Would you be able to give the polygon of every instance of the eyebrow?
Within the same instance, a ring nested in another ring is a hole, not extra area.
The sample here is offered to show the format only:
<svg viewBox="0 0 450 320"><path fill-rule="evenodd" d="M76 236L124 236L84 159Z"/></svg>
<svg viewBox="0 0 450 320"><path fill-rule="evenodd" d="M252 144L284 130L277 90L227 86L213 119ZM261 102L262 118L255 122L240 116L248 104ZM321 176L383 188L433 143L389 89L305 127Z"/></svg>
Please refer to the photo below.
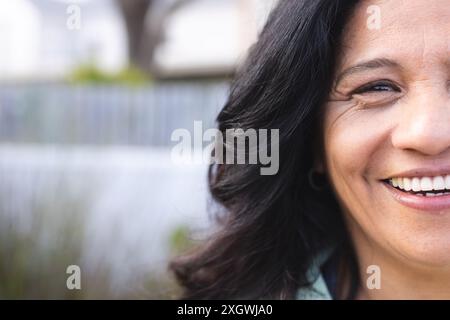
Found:
<svg viewBox="0 0 450 320"><path fill-rule="evenodd" d="M370 70L382 68L387 67L400 67L400 65L396 62L392 60L385 58L378 58L371 60L362 62L348 68L341 72L337 77L336 81L336 85L344 78L350 75Z"/></svg>

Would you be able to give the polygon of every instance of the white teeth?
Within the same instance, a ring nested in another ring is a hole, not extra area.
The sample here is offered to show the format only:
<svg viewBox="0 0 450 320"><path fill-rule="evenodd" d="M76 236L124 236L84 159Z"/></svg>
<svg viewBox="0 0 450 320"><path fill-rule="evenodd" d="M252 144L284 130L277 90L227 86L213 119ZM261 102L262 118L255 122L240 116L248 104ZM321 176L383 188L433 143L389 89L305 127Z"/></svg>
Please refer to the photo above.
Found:
<svg viewBox="0 0 450 320"><path fill-rule="evenodd" d="M398 187L398 180L399 180L401 179L393 178L392 177L391 182L394 187Z"/></svg>
<svg viewBox="0 0 450 320"><path fill-rule="evenodd" d="M445 187L446 189L450 189L450 175L447 175L445 178Z"/></svg>
<svg viewBox="0 0 450 320"><path fill-rule="evenodd" d="M408 178L403 178L403 185L404 185L403 189L406 191L410 191L411 189L411 180Z"/></svg>
<svg viewBox="0 0 450 320"><path fill-rule="evenodd" d="M436 190L444 190L445 188L445 182L443 177L441 176L437 176L433 178L433 189Z"/></svg>
<svg viewBox="0 0 450 320"><path fill-rule="evenodd" d="M416 192L438 190L450 190L450 174L445 176L425 177L419 177L407 178L397 177L389 179L389 183L394 187L407 191L412 191ZM437 193L433 193L434 196Z"/></svg>
<svg viewBox="0 0 450 320"><path fill-rule="evenodd" d="M423 191L429 191L433 190L433 181L432 179L428 177L425 177L421 179L420 184L420 189Z"/></svg>
<svg viewBox="0 0 450 320"><path fill-rule="evenodd" d="M421 180L419 178L415 177L414 177L411 182L411 186L413 191L418 192L416 191L421 191Z"/></svg>

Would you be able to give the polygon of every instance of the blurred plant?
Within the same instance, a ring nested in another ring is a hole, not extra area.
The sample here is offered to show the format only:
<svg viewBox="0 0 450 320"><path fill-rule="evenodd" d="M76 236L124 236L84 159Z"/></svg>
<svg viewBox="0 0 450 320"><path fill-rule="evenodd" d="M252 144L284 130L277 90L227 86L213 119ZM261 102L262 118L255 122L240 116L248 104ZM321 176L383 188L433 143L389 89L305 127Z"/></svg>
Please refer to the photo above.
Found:
<svg viewBox="0 0 450 320"><path fill-rule="evenodd" d="M145 272L136 276L132 283L124 288L112 288L111 283L113 272L107 262L90 264L83 258L83 250L86 250L86 237L85 230L88 216L96 196L96 185L92 181L85 183L90 187L75 191L69 191L70 179L63 176L58 181L54 190L66 190L62 192L47 190L34 195L32 199L21 199L20 206L0 205L0 299L166 299L179 297L179 288L172 277L164 270L149 269ZM178 227L172 234L169 241L171 250L178 252L188 247L190 242L188 238L189 230L185 227ZM76 264L81 267L81 290L68 290L66 286L67 274L67 266ZM11 196L11 188L4 181L0 185L0 204L11 203L6 199ZM22 186L26 189L34 189L29 186Z"/></svg>
<svg viewBox="0 0 450 320"><path fill-rule="evenodd" d="M151 80L150 77L138 69L131 66L120 71L120 72L113 74L104 72L92 64L86 64L78 67L73 70L68 79L70 83L81 84L122 84L134 86L144 85L150 83Z"/></svg>
<svg viewBox="0 0 450 320"><path fill-rule="evenodd" d="M83 221L87 203L67 197L53 197L49 194L47 200L45 196L35 203L34 209L29 216L24 216L22 212L1 212L0 229L0 299L74 299L81 298L84 290L68 290L66 285L67 276L66 271L67 266L81 263L81 246L83 235ZM0 197L8 195L1 189Z"/></svg>
<svg viewBox="0 0 450 320"><path fill-rule="evenodd" d="M149 299L178 299L181 294L181 289L172 274L162 273L164 274L152 274L148 276L144 284L144 285L147 290L140 296ZM171 258L186 252L194 247L195 243L191 238L192 230L186 225L181 225L173 229L169 236L168 242Z"/></svg>
<svg viewBox="0 0 450 320"><path fill-rule="evenodd" d="M190 236L191 235L191 231L189 227L185 225L181 225L174 229L171 234L169 240L169 244L171 253L175 255L181 254L181 253L185 252L190 249L194 246L194 242Z"/></svg>

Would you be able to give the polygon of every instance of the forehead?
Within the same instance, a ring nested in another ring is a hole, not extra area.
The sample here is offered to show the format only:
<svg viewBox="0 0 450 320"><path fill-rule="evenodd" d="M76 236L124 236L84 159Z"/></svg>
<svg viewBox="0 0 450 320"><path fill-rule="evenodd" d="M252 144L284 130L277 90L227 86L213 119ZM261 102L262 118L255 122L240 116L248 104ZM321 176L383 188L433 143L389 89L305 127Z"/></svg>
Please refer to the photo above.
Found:
<svg viewBox="0 0 450 320"><path fill-rule="evenodd" d="M360 60L374 59L382 57L394 60L415 63L420 63L426 60L447 59L450 51L450 0L377 0L366 0L360 2L356 8L344 31L341 52L341 64L345 65ZM379 29L369 24L379 20Z"/></svg>

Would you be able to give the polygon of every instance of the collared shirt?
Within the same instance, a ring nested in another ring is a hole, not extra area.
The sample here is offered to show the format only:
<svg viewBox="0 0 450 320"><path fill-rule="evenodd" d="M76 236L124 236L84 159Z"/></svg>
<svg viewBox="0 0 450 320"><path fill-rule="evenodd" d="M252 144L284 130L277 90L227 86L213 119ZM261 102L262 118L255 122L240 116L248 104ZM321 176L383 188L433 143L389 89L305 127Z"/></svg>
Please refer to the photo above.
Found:
<svg viewBox="0 0 450 320"><path fill-rule="evenodd" d="M299 288L296 294L296 300L332 300L333 297L330 291L334 291L334 288L329 288L330 285L334 285L331 277L325 277L321 269L324 265L330 258L334 250L330 249L323 252L315 259L307 273L307 277L311 285L307 287ZM328 285L326 280L326 279L328 280Z"/></svg>

